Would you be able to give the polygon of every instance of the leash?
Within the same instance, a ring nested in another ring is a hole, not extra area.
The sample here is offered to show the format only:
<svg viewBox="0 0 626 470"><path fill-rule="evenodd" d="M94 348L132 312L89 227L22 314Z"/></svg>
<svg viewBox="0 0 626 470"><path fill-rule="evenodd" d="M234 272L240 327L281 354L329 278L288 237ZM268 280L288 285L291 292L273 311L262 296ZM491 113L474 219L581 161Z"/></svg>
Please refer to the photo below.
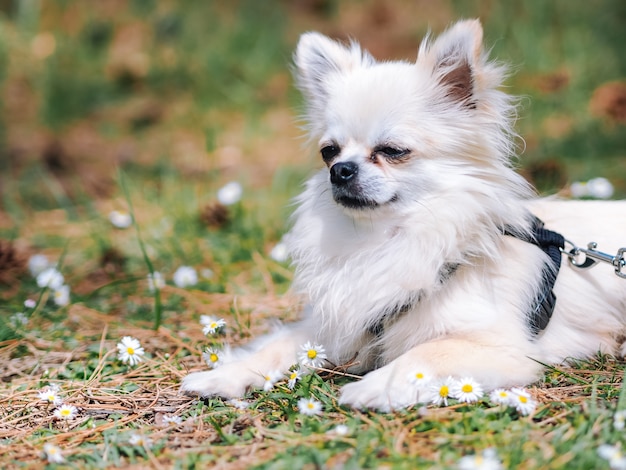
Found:
<svg viewBox="0 0 626 470"><path fill-rule="evenodd" d="M592 242L588 243L587 248L580 248L566 238L565 243L571 247L570 251L562 247L560 252L567 256L571 266L581 269L587 269L595 266L598 262L602 262L610 264L614 267L615 274L622 279L626 279L626 247L620 248L615 256L601 252L596 250L597 246L597 242Z"/></svg>

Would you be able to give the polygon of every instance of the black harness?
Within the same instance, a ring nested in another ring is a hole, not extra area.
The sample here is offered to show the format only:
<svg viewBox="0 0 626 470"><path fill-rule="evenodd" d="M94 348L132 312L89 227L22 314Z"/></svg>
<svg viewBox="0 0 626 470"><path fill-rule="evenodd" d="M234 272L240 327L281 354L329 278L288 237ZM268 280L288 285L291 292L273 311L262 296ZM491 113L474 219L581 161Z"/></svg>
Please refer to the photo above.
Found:
<svg viewBox="0 0 626 470"><path fill-rule="evenodd" d="M542 279L541 286L531 307L527 320L530 331L533 335L537 335L546 328L550 320L556 304L556 296L553 290L560 267L561 263L561 255L565 245L565 239L561 234L545 229L542 221L536 217L533 217L533 224L531 233L527 235L505 230L503 234L511 236L532 244L538 247L548 255L549 259L542 272Z"/></svg>
<svg viewBox="0 0 626 470"><path fill-rule="evenodd" d="M565 239L561 234L545 229L544 224L539 218L533 216L533 223L530 233L521 233L505 228L503 234L537 246L548 255L549 259L542 270L542 281L536 297L530 307L527 322L531 333L536 336L547 327L556 305L556 297L553 290L560 267L562 251L565 245ZM384 312L376 322L368 327L368 332L373 335L379 337L383 335L386 324L394 321L412 308L421 299L419 294L415 299L389 312ZM442 284L452 277L460 265L456 263L446 263L440 272L439 279Z"/></svg>

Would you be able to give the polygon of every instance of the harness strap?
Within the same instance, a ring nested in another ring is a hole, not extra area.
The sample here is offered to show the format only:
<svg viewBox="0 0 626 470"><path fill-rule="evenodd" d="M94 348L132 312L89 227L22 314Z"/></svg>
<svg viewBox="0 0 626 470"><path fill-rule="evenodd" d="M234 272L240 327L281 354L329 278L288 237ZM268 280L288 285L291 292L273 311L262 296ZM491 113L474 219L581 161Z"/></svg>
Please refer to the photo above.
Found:
<svg viewBox="0 0 626 470"><path fill-rule="evenodd" d="M533 216L533 224L531 233L528 235L524 235L505 229L504 234L514 237L537 246L549 256L550 261L546 263L542 272L542 279L540 288L530 310L527 320L530 330L533 335L537 335L546 328L550 320L556 305L556 296L553 290L560 267L561 263L561 251L564 247L565 243L565 239L561 234L545 229L544 224L539 218Z"/></svg>

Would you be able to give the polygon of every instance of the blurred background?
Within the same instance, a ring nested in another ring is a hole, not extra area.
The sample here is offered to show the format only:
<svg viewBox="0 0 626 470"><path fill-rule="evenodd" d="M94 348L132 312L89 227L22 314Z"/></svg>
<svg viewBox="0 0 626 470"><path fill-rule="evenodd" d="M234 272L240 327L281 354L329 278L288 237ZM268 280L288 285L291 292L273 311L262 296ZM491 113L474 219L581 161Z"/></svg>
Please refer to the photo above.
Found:
<svg viewBox="0 0 626 470"><path fill-rule="evenodd" d="M105 0L0 0L0 237L9 240L22 252L66 252L76 274L76 292L90 292L102 279L87 283L88 274L104 269L109 277L132 266L130 236L103 229L110 211L129 209L120 187L120 170L126 176L137 219L147 238L148 250L164 270L180 263L208 265L220 280L211 289L225 290L219 267L251 259L254 253L267 253L286 230L290 199L297 194L306 176L321 165L314 149L306 148L296 120L302 102L292 83L289 61L300 32L315 29L339 39L356 38L379 59L414 59L422 37L430 30L436 34L458 18L477 17L484 23L486 43L496 58L512 65L507 91L522 97L517 128L525 142L519 170L543 192L570 195L571 184L603 176L615 189L613 197L626 196L626 3L622 0L485 1L439 0L239 0L235 1ZM215 191L229 181L237 181L244 190L241 205L227 213L215 201Z"/></svg>

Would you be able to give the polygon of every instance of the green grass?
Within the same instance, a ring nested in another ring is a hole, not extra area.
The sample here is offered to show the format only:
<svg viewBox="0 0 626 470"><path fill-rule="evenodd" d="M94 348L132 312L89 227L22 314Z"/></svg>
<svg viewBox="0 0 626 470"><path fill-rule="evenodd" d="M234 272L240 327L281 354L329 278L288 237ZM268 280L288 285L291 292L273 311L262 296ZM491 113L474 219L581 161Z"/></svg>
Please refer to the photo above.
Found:
<svg viewBox="0 0 626 470"><path fill-rule="evenodd" d="M245 398L251 405L242 411L219 399L197 400L179 394L180 379L190 370L205 369L200 353L208 346L238 345L267 330L270 319L295 320L297 303L286 295L292 275L288 265L271 259L269 252L289 227L290 201L318 161L311 151L304 149L294 120L301 101L293 90L288 65L298 33L312 29L353 36L383 50L413 53L429 25L436 33L456 17L481 16L493 55L514 65L508 90L523 97L518 128L527 145L519 166L544 191L561 191L569 182L603 175L611 180L619 198L626 194L624 122L589 112L593 92L605 83L623 79L626 67L623 2L442 2L432 9L432 19L419 16L408 2L390 2L387 13L369 1L355 2L180 2L134 0L112 11L103 3L68 1L0 3L0 261L0 378L0 461L16 468L40 467L44 442L60 445L70 467L105 468L130 465L159 468L200 468L216 465L226 468L456 468L460 457L493 447L506 468L609 468L597 455L597 448L605 443L626 445L623 433L612 424L615 411L626 409L622 361L607 356L547 370L543 379L529 388L539 405L530 417L483 400L471 405L414 408L389 414L349 410L336 404L340 385L354 379L326 373L306 377L292 392L282 383L269 392L253 391ZM58 265L71 289L71 304L60 308L26 271L27 258L41 252ZM50 382L60 385L65 400L79 408L79 418L66 424L52 420L52 408L37 399L37 391ZM115 344L126 334L140 339L147 359L134 368L117 361ZM177 288L172 281L173 272L183 264L211 272L191 288ZM229 180L242 183L242 201L216 210L216 191ZM212 339L201 335L200 315L215 315L228 321L224 334ZM313 395L325 406L321 416L306 417L297 412L297 399ZM113 209L132 210L136 225L127 229L114 229L107 217ZM155 293L148 290L147 274L160 271L168 284ZM152 447L129 445L133 432L151 437ZM163 426L163 416L181 416L183 424ZM350 431L341 437L331 431L343 423ZM24 314L28 323L15 322L18 311ZM36 301L34 309L23 305L27 298Z"/></svg>

